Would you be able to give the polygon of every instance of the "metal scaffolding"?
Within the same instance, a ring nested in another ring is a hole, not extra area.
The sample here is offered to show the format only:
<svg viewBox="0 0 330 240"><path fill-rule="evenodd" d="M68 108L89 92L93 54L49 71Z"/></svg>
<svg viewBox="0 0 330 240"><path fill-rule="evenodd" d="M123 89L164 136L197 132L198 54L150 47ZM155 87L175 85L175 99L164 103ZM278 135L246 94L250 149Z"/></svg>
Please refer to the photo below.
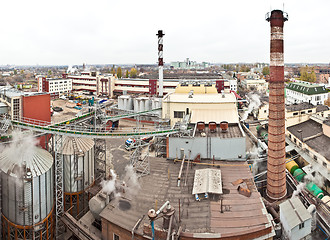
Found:
<svg viewBox="0 0 330 240"><path fill-rule="evenodd" d="M63 185L63 156L61 153L63 137L60 135L53 135L52 138L52 145L55 162L55 200L56 228L56 238L61 240L60 236L64 231L64 226L60 219L63 215L64 209Z"/></svg>
<svg viewBox="0 0 330 240"><path fill-rule="evenodd" d="M141 145L141 139L137 140L139 145L131 155L130 158L130 162L134 169L134 170L138 176L139 177L140 177L151 174L150 173L150 169L149 154L149 150L150 144L146 147L145 145Z"/></svg>
<svg viewBox="0 0 330 240"><path fill-rule="evenodd" d="M105 139L94 139L95 144L94 146L95 166L94 165L95 173L95 182L98 183L105 179L106 179L107 166L106 161L106 143Z"/></svg>

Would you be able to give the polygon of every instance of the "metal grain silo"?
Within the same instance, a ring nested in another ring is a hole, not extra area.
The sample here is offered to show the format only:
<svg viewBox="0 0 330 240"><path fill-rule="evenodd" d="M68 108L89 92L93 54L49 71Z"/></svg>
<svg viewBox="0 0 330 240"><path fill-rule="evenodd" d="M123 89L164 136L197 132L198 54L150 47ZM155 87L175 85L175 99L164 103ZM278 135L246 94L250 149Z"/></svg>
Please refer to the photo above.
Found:
<svg viewBox="0 0 330 240"><path fill-rule="evenodd" d="M81 212L87 209L89 197L86 193L87 189L94 184L94 140L87 138L79 138L65 137L63 141L62 149L61 153L63 154L63 179L65 210L71 209L70 211L71 215L76 216Z"/></svg>
<svg viewBox="0 0 330 240"><path fill-rule="evenodd" d="M53 158L51 154L42 148L31 147L30 154L25 154L18 157L12 148L7 148L0 154L1 170L1 178L2 186L1 190L2 198L2 235L3 239L53 239L54 235L53 222L54 198L54 179Z"/></svg>

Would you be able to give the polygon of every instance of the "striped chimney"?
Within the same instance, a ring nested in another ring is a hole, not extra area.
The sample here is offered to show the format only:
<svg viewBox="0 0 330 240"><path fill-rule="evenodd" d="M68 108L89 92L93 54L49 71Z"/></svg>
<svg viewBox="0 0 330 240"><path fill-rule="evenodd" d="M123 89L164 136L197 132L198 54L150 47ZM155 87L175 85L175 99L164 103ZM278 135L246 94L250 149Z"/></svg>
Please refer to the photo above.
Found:
<svg viewBox="0 0 330 240"><path fill-rule="evenodd" d="M159 97L163 97L163 36L165 35L162 30L158 30L158 34L156 34L158 37L158 57L159 75Z"/></svg>
<svg viewBox="0 0 330 240"><path fill-rule="evenodd" d="M274 10L266 14L266 20L270 22L271 29L270 52L270 69L269 92L269 103L268 150L267 173L267 196L274 200L280 199L286 196L287 192L286 186L285 147L285 109L284 86L284 65L283 42L283 30L284 22L288 20L288 15L280 10Z"/></svg>

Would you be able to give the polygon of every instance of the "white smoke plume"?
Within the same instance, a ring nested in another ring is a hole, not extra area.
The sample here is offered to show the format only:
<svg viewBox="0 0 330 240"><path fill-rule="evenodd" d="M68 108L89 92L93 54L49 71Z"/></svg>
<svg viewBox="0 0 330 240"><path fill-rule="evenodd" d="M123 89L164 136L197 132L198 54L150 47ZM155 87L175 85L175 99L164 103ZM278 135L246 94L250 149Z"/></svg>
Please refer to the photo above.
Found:
<svg viewBox="0 0 330 240"><path fill-rule="evenodd" d="M138 177L133 168L133 166L129 165L128 164L125 168L125 174L122 180L123 181L119 181L115 172L111 169L111 176L112 176L110 180L104 181L101 182L102 190L104 192L108 194L109 194L113 193L115 197L118 197L125 193L125 196L129 198L132 197L137 194L140 188L140 185L138 181Z"/></svg>
<svg viewBox="0 0 330 240"><path fill-rule="evenodd" d="M313 182L319 187L325 186L324 185L324 180L323 178L318 172L322 171L321 167L320 167L316 164L314 164L314 165L310 167L310 172L309 170L306 176L305 174L304 181L308 181ZM315 172L314 176L310 173Z"/></svg>
<svg viewBox="0 0 330 240"><path fill-rule="evenodd" d="M115 172L114 172L112 168L110 171L111 175L111 179L106 181L104 179L101 183L103 193L104 192L108 194L110 194L116 190L116 184L117 176Z"/></svg>
<svg viewBox="0 0 330 240"><path fill-rule="evenodd" d="M293 193L291 198L298 196L298 194L302 192L302 190L304 190L306 183L302 182L300 182L297 186Z"/></svg>
<svg viewBox="0 0 330 240"><path fill-rule="evenodd" d="M8 153L8 157L12 159L17 159L17 164L21 164L25 159L31 159L33 156L37 147L35 146L38 144L38 140L34 137L32 133L15 130L12 134L12 140L10 144L5 146L4 150Z"/></svg>
<svg viewBox="0 0 330 240"><path fill-rule="evenodd" d="M248 95L250 102L248 108L244 113L242 117L242 120L245 121L248 117L249 114L255 109L257 110L261 104L260 97L259 95L255 94L250 94Z"/></svg>
<svg viewBox="0 0 330 240"><path fill-rule="evenodd" d="M258 172L258 161L256 160L260 159L258 157L258 148L255 146L253 146L250 150L250 159L253 160L252 171L253 175L256 175Z"/></svg>

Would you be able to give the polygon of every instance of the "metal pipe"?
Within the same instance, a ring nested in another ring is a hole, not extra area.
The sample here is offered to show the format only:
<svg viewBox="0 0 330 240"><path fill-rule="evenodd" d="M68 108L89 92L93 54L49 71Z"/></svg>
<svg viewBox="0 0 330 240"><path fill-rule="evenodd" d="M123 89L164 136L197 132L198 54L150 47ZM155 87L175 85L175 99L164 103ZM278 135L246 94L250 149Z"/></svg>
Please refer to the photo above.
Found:
<svg viewBox="0 0 330 240"><path fill-rule="evenodd" d="M173 215L171 215L169 225L168 231L167 238L166 240L169 240L170 238L172 226L173 219Z"/></svg>
<svg viewBox="0 0 330 240"><path fill-rule="evenodd" d="M178 182L177 186L180 187L181 176L182 174L184 164L185 160L185 156L184 154L180 169L178 177Z"/></svg>
<svg viewBox="0 0 330 240"><path fill-rule="evenodd" d="M283 30L284 22L288 20L287 14L280 10L274 10L266 15L266 19L270 24L271 28L270 53L270 70L269 93L269 113L268 144L267 178L267 188L266 192L268 197L274 200L282 199L287 193L286 185L285 162L285 109L284 86L284 70L283 37Z"/></svg>
<svg viewBox="0 0 330 240"><path fill-rule="evenodd" d="M171 202L167 201L157 210L156 215L158 216L163 209Z"/></svg>
<svg viewBox="0 0 330 240"><path fill-rule="evenodd" d="M139 219L138 220L134 226L131 231L132 235L132 240L134 240L134 235L135 231L138 227L144 218L146 216L144 215Z"/></svg>

